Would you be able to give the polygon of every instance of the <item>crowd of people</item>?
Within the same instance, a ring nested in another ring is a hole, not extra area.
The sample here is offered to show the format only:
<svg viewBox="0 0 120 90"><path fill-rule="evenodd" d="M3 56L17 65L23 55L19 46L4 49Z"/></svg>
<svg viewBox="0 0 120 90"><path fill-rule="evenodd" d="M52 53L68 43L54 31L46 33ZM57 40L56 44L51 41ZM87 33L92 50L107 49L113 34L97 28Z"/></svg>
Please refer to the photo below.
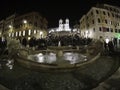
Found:
<svg viewBox="0 0 120 90"><path fill-rule="evenodd" d="M67 35L59 36L52 34L48 35L46 38L42 38L36 39L35 37L31 37L31 38L29 41L28 39L24 37L22 40L18 39L22 46L27 47L29 46L30 48L34 47L36 50L40 50L47 49L47 46L58 46L59 42L61 43L61 46L77 46L86 45L91 44L89 43L93 40L90 38L85 38L81 37L78 35L77 34L73 35ZM110 43L106 43L104 40L104 46L105 50L107 50L111 52L114 52L114 43L111 41L108 42ZM7 41L4 37L4 39L0 37L0 55L1 53L1 52L5 50L7 47Z"/></svg>
<svg viewBox="0 0 120 90"><path fill-rule="evenodd" d="M36 47L38 49L44 49L48 47L46 46L58 46L59 41L61 44L61 46L67 46L71 45L72 46L87 45L93 40L89 38L84 38L80 37L77 35L72 36L72 35L57 36L55 35L49 35L45 38L35 39L37 38L33 37L29 40L28 40L25 38L23 38L23 40L21 42L22 45L26 47L28 44L30 48L31 47Z"/></svg>
<svg viewBox="0 0 120 90"><path fill-rule="evenodd" d="M115 50L115 46L112 40L111 42L110 40L107 44L104 40L104 46L105 52L109 52L109 54L113 54Z"/></svg>
<svg viewBox="0 0 120 90"><path fill-rule="evenodd" d="M0 55L6 53L4 52L7 47L7 40L4 38L0 37Z"/></svg>

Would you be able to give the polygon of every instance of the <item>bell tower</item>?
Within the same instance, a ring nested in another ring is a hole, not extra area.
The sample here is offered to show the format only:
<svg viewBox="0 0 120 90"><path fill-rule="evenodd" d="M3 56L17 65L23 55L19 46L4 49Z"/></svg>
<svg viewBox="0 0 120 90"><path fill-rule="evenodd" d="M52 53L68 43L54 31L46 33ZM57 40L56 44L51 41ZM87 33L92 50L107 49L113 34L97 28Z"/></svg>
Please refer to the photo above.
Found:
<svg viewBox="0 0 120 90"><path fill-rule="evenodd" d="M61 18L59 21L59 31L62 31L63 29L63 20Z"/></svg>
<svg viewBox="0 0 120 90"><path fill-rule="evenodd" d="M69 25L69 19L66 19L65 22L65 31L69 31L70 30Z"/></svg>

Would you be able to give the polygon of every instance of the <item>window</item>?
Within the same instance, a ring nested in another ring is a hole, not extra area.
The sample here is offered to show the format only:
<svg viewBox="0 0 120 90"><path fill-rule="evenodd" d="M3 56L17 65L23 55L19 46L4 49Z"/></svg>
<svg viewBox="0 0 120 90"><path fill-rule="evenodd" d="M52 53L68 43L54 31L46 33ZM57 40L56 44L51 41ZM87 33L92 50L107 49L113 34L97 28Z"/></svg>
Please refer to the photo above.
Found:
<svg viewBox="0 0 120 90"><path fill-rule="evenodd" d="M25 36L25 31L23 31L23 36Z"/></svg>
<svg viewBox="0 0 120 90"><path fill-rule="evenodd" d="M107 24L107 20L105 20L106 25Z"/></svg>
<svg viewBox="0 0 120 90"><path fill-rule="evenodd" d="M107 32L109 32L109 28L107 28Z"/></svg>
<svg viewBox="0 0 120 90"><path fill-rule="evenodd" d="M94 24L94 20L92 20L93 25Z"/></svg>
<svg viewBox="0 0 120 90"><path fill-rule="evenodd" d="M118 25L119 27L119 22Z"/></svg>
<svg viewBox="0 0 120 90"><path fill-rule="evenodd" d="M34 34L38 33L36 32L38 31L34 30Z"/></svg>
<svg viewBox="0 0 120 90"><path fill-rule="evenodd" d="M21 36L21 31L19 31L19 36Z"/></svg>
<svg viewBox="0 0 120 90"><path fill-rule="evenodd" d="M16 36L18 36L18 32L16 32Z"/></svg>
<svg viewBox="0 0 120 90"><path fill-rule="evenodd" d="M108 16L110 16L110 13L108 11Z"/></svg>
<svg viewBox="0 0 120 90"><path fill-rule="evenodd" d="M112 31L110 32L113 32L113 28L109 29Z"/></svg>
<svg viewBox="0 0 120 90"><path fill-rule="evenodd" d="M120 18L120 16L118 15L119 20Z"/></svg>
<svg viewBox="0 0 120 90"><path fill-rule="evenodd" d="M114 16L114 14L112 13L113 18Z"/></svg>
<svg viewBox="0 0 120 90"><path fill-rule="evenodd" d="M31 30L28 30L28 35L31 35Z"/></svg>
<svg viewBox="0 0 120 90"><path fill-rule="evenodd" d="M91 15L93 15L93 12L91 12Z"/></svg>
<svg viewBox="0 0 120 90"><path fill-rule="evenodd" d="M34 25L35 26L37 27L37 22L35 22Z"/></svg>
<svg viewBox="0 0 120 90"><path fill-rule="evenodd" d="M118 18L118 15L115 15L116 18Z"/></svg>
<svg viewBox="0 0 120 90"><path fill-rule="evenodd" d="M114 10L115 13L116 11L116 9L112 9Z"/></svg>
<svg viewBox="0 0 120 90"><path fill-rule="evenodd" d="M14 33L12 33L12 37L14 37Z"/></svg>
<svg viewBox="0 0 120 90"><path fill-rule="evenodd" d="M100 19L98 17L98 23L100 23Z"/></svg>
<svg viewBox="0 0 120 90"><path fill-rule="evenodd" d="M110 21L111 26L112 25L112 21Z"/></svg>
<svg viewBox="0 0 120 90"><path fill-rule="evenodd" d="M117 33L117 29L115 29L115 33Z"/></svg>
<svg viewBox="0 0 120 90"><path fill-rule="evenodd" d="M95 32L95 28L93 28L93 32Z"/></svg>
<svg viewBox="0 0 120 90"><path fill-rule="evenodd" d="M85 19L88 19L88 15L87 18Z"/></svg>
<svg viewBox="0 0 120 90"><path fill-rule="evenodd" d="M110 8L110 11L112 11L112 8Z"/></svg>
<svg viewBox="0 0 120 90"><path fill-rule="evenodd" d="M9 33L9 37L11 37L11 33Z"/></svg>
<svg viewBox="0 0 120 90"><path fill-rule="evenodd" d="M87 25L88 29L89 27L89 22Z"/></svg>
<svg viewBox="0 0 120 90"><path fill-rule="evenodd" d="M96 10L96 13L99 14L98 10Z"/></svg>
<svg viewBox="0 0 120 90"><path fill-rule="evenodd" d="M99 27L99 31L102 31L101 27Z"/></svg>
<svg viewBox="0 0 120 90"><path fill-rule="evenodd" d="M106 15L105 11L103 11L103 14Z"/></svg>
<svg viewBox="0 0 120 90"><path fill-rule="evenodd" d="M120 29L118 31L120 34Z"/></svg>

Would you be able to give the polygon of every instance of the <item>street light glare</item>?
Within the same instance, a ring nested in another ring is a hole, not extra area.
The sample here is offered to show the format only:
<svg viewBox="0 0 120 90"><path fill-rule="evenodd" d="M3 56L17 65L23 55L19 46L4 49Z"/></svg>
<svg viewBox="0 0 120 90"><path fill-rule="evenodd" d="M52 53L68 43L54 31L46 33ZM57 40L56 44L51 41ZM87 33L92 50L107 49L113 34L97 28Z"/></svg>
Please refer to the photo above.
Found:
<svg viewBox="0 0 120 90"><path fill-rule="evenodd" d="M10 28L13 26L9 25L9 29Z"/></svg>
<svg viewBox="0 0 120 90"><path fill-rule="evenodd" d="M26 24L28 22L25 20L22 22Z"/></svg>

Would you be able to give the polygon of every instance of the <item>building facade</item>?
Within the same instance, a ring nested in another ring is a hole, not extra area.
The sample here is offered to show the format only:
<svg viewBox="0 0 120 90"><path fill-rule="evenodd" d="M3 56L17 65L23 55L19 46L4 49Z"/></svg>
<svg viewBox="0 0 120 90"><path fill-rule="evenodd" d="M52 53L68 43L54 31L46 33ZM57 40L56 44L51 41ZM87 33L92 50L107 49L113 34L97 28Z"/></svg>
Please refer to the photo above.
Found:
<svg viewBox="0 0 120 90"><path fill-rule="evenodd" d="M49 29L49 33L50 33L54 34L58 36L69 35L78 33L78 29L76 28L70 28L69 21L69 19L65 19L65 23L61 18L59 21L59 24L57 28L53 28Z"/></svg>
<svg viewBox="0 0 120 90"><path fill-rule="evenodd" d="M0 36L1 38L2 34L4 27L4 20L1 20L0 23Z"/></svg>
<svg viewBox="0 0 120 90"><path fill-rule="evenodd" d="M47 23L48 23L46 19L47 18L42 17L38 12L31 12L29 13L28 13L21 15L14 14L8 17L3 21L0 22L0 28L2 32L1 34L4 35L6 35L12 38L17 38L22 39L24 38L29 39L34 36L34 37L38 38L42 38L46 37L47 33Z"/></svg>
<svg viewBox="0 0 120 90"><path fill-rule="evenodd" d="M83 15L81 19L80 20L80 25L81 35L87 37L93 38L96 39L100 39L98 38L103 37L106 41L106 39L109 40L113 40L119 44L120 42L120 8L118 7L106 4L101 4L103 5L97 5L96 7L92 7L86 15Z"/></svg>

